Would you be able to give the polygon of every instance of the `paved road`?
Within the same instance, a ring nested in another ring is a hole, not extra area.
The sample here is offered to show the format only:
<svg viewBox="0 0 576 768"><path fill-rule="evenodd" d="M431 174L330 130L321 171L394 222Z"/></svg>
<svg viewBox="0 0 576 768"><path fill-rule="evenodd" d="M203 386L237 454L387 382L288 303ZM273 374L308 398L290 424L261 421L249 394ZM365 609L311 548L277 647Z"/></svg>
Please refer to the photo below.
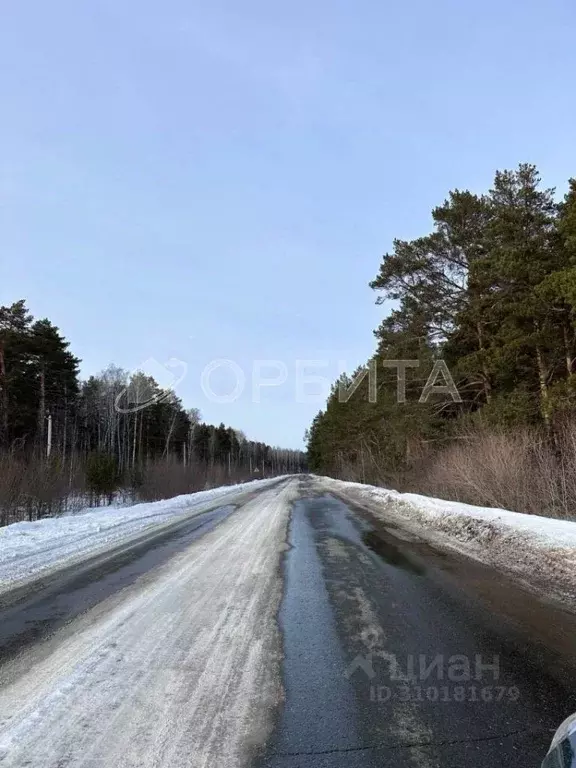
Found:
<svg viewBox="0 0 576 768"><path fill-rule="evenodd" d="M333 498L318 494L295 503L290 523L290 550L285 559L285 591L280 616L284 644L286 701L261 766L333 768L363 766L419 766L423 768L460 768L464 766L539 766L556 727L576 706L576 690L572 656L576 650L575 617L541 603L487 569L463 559L445 556Z"/></svg>
<svg viewBox="0 0 576 768"><path fill-rule="evenodd" d="M546 751L553 729L576 708L574 617L561 609L546 605L482 566L434 551L425 544L324 492L316 480L286 481L247 500L218 507L174 527L170 532L82 569L77 567L0 607L0 766L53 768L246 767L255 768L418 766L422 768L476 766L538 766Z"/></svg>

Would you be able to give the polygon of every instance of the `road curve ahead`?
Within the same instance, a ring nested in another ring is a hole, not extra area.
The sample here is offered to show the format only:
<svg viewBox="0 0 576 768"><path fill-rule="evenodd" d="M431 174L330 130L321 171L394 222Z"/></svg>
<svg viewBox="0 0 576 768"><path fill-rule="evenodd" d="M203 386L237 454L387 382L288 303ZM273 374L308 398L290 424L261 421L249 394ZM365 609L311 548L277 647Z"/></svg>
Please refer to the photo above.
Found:
<svg viewBox="0 0 576 768"><path fill-rule="evenodd" d="M576 707L576 691L573 661L576 623L573 614L542 602L483 566L432 550L423 542L324 492L319 480L304 478L284 481L254 496L204 513L154 540L31 592L0 609L0 766L43 768L317 768L400 766L427 768L539 766L554 730Z"/></svg>

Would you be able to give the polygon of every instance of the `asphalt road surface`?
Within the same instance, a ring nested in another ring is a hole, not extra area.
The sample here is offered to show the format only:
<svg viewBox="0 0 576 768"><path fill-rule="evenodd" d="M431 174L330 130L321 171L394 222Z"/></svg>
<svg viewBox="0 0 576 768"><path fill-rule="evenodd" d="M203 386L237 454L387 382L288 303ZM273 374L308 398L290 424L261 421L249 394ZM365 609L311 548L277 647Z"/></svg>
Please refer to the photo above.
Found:
<svg viewBox="0 0 576 768"><path fill-rule="evenodd" d="M0 605L0 766L42 768L233 768L323 768L393 766L432 768L539 766L556 726L576 709L575 620L572 614L536 598L484 566L434 550L420 540L327 493L314 478L286 480L263 491L177 522L173 527L134 546L62 571L58 576L4 598Z"/></svg>

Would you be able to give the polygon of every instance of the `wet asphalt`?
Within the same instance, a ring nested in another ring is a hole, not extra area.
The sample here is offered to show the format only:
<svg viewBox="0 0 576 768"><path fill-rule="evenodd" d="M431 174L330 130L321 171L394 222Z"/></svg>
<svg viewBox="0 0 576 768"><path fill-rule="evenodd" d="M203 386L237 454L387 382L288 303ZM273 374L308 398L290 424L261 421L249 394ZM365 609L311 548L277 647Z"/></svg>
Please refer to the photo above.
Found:
<svg viewBox="0 0 576 768"><path fill-rule="evenodd" d="M576 711L576 678L573 665L576 623L572 614L542 602L488 569L462 558L444 555L329 495L302 499L293 506L289 534L290 549L284 558L284 596L279 616L283 639L285 703L277 714L275 730L257 764L258 768L372 768L378 766L416 766L432 768L539 766L547 751L553 732L568 714Z"/></svg>

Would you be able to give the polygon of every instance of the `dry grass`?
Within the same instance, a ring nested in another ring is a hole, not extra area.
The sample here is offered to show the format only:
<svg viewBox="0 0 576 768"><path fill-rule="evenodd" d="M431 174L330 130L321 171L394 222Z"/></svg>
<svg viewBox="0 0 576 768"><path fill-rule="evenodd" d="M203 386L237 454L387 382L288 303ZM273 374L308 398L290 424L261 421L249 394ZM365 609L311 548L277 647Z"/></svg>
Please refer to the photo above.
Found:
<svg viewBox="0 0 576 768"><path fill-rule="evenodd" d="M386 467L386 460L372 449L366 448L359 452L353 461L338 460L329 474L340 479L392 488L402 492L414 492L476 505L508 509L525 513L576 520L576 422L557 427L553 441L543 430L528 429L511 432L472 431L452 439L441 448L423 445L413 453L410 466L393 471Z"/></svg>
<svg viewBox="0 0 576 768"><path fill-rule="evenodd" d="M27 459L9 454L0 457L0 526L22 520L32 520L63 513L75 505L79 497L84 496L84 481L83 470L79 463L72 461L65 464L57 457L49 461L38 459Z"/></svg>
<svg viewBox="0 0 576 768"><path fill-rule="evenodd" d="M224 485L243 482L251 479L249 470L213 464L198 463L184 467L181 462L170 459L149 462L145 465L127 473L121 480L117 491L109 496L104 494L99 497L89 490L86 480L86 461L79 457L68 457L66 461L55 455L49 462L40 457L20 456L10 453L0 456L0 526L24 520L34 521L43 517L51 517L74 511L84 507L109 504L112 498L123 503L153 501Z"/></svg>
<svg viewBox="0 0 576 768"><path fill-rule="evenodd" d="M142 501L152 501L225 485L243 482L250 479L249 470L232 468L229 473L228 467L217 464L196 463L185 467L181 463L174 460L163 460L155 462L151 462L139 472L140 476L135 484L134 493L135 499Z"/></svg>
<svg viewBox="0 0 576 768"><path fill-rule="evenodd" d="M507 434L471 434L436 454L418 478L413 476L413 488L437 497L451 499L478 505L502 508L533 514L565 518L576 518L576 424L561 427L554 442L541 432L528 430Z"/></svg>

